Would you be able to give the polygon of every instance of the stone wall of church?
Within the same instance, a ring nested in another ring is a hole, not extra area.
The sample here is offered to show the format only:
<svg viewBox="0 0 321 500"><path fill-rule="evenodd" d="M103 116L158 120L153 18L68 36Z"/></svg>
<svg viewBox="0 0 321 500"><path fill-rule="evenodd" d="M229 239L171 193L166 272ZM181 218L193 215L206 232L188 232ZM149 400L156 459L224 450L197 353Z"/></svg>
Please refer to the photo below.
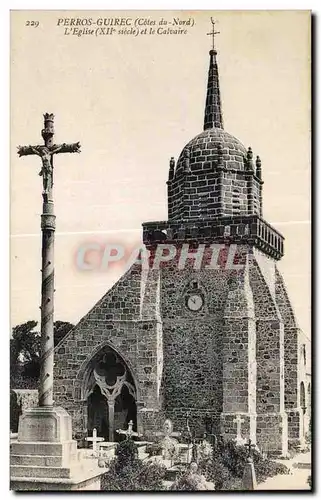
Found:
<svg viewBox="0 0 321 500"><path fill-rule="evenodd" d="M220 421L221 432L230 439L237 437L256 439L256 361L255 356L256 352L256 330L252 292L249 282L249 271L250 255L247 255L244 271L235 279L230 282L230 288L224 312L224 327L222 356L223 360L223 410ZM238 436L237 431L236 417L241 419L240 435Z"/></svg>
<svg viewBox="0 0 321 500"><path fill-rule="evenodd" d="M298 370L299 350L298 337L299 331L287 294L281 274L277 271L276 278L276 300L284 322L285 350L285 405L286 409L293 409L297 408L299 403L298 386Z"/></svg>
<svg viewBox="0 0 321 500"><path fill-rule="evenodd" d="M141 267L135 264L93 308L63 340L55 349L54 388L55 405L61 405L73 416L73 427L74 433L86 431L86 408L87 388L85 383L88 367L93 357L107 345L114 349L120 355L127 365L136 384L138 408L157 408L160 404L159 378L160 347L162 334L161 324L156 316L147 318L143 318L141 314Z"/></svg>
<svg viewBox="0 0 321 500"><path fill-rule="evenodd" d="M138 265L134 265L59 344L55 351L54 395L55 405L63 405L72 416L74 433L86 430L87 373L92 359L107 345L114 349L123 359L133 376L137 391L138 423L140 431L160 428L163 417L172 418L176 430L184 428L188 414L191 428L198 433L208 430L209 420L217 433L219 428L232 437L236 435L235 417L240 413L244 421L241 431L244 437L257 438L258 445L282 449L287 438L287 417L284 410L284 399L288 410L295 411L294 403L298 396L298 376L296 381L292 370L297 370L298 361L296 357L295 338L297 331L293 324L283 285L273 260L245 246L238 245L234 263L241 262L241 268L237 269L226 266L226 248L216 268L205 267L210 261L210 246L205 247L203 265L195 268L195 259L190 256L180 270L176 259L162 264L160 269L143 269ZM289 414L289 437L302 434L302 419L298 413ZM200 293L205 302L199 311L191 311L187 306L187 297L192 293Z"/></svg>
<svg viewBox="0 0 321 500"><path fill-rule="evenodd" d="M238 271L226 268L225 263L218 269L208 269L203 266L199 269L194 269L194 259L186 261L185 269L177 270L177 263L168 263L161 268L161 302L160 306L163 328L164 367L163 372L164 406L167 415L174 420L174 428L182 428L186 423L186 416L190 414L190 425L197 432L204 432L210 418L217 431L219 427L219 420L223 407L223 360L222 353L224 334L224 310L230 286L230 279L236 276ZM204 306L198 311L190 311L187 305L187 297L191 294L201 294L204 298ZM207 252L210 248L206 247L203 262L208 262ZM244 248L238 249L240 253L244 252Z"/></svg>
<svg viewBox="0 0 321 500"><path fill-rule="evenodd" d="M307 425L304 429L304 411L301 407L300 395L301 383L303 381L305 394L307 392L308 384L306 375L307 371L307 352L304 360L303 352L305 348L302 347L309 343L304 338L303 334L298 326L288 295L284 281L280 273L276 268L276 300L284 322L284 351L285 393L285 408L288 415L289 441L294 443L299 441L303 443L305 431L307 431Z"/></svg>
<svg viewBox="0 0 321 500"><path fill-rule="evenodd" d="M224 172L223 175L222 202L223 200L223 211L224 215L248 215L248 189L246 175L242 172L236 173L228 172Z"/></svg>
<svg viewBox="0 0 321 500"><path fill-rule="evenodd" d="M246 215L249 213L248 208L248 186L247 175L243 172L228 172L214 171L210 166L208 171L204 170L184 175L184 180L180 177L172 179L168 184L169 203L168 201L169 217L171 220L177 218L193 219L201 217L211 217L221 215ZM255 211L259 215L259 210Z"/></svg>
<svg viewBox="0 0 321 500"><path fill-rule="evenodd" d="M258 215L261 215L261 194L260 196L261 191L261 187L257 180L253 180L252 187L253 205L254 213Z"/></svg>
<svg viewBox="0 0 321 500"><path fill-rule="evenodd" d="M267 259L264 255L258 256L258 252L255 252L250 272L250 279L254 300L256 323L256 342L257 380L257 442L259 446L286 453L288 436L287 419L284 404L284 323L272 292L275 288L274 272L271 272L272 259Z"/></svg>

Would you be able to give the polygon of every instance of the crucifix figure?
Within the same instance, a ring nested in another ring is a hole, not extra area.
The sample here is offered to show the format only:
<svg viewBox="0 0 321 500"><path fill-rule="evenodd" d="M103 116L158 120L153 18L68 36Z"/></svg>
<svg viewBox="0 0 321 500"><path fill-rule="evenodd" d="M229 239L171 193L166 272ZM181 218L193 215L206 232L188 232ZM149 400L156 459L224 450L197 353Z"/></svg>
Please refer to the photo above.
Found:
<svg viewBox="0 0 321 500"><path fill-rule="evenodd" d="M207 35L212 36L212 50L215 51L215 35L220 34L220 32L216 31L215 32L215 28L216 20L215 22L211 16L212 30L209 34L208 32Z"/></svg>
<svg viewBox="0 0 321 500"><path fill-rule="evenodd" d="M133 431L133 422L131 419L128 424L128 429L126 430L122 430L120 429L115 431L119 434L126 435L126 439L130 439L134 436L140 437L141 435L137 432Z"/></svg>
<svg viewBox="0 0 321 500"><path fill-rule="evenodd" d="M57 145L53 144L54 128L54 115L47 112L44 116L44 127L41 132L42 137L44 141L44 145L28 146L18 146L18 153L19 157L31 155L36 155L40 157L42 161L42 168L39 174L43 177L43 208L41 218L42 240L42 262L41 315L41 347L40 368L39 393L39 407L53 407L53 394L54 338L53 334L54 296L54 243L55 221L52 186L53 188L53 155L59 153L73 153L80 152L80 143L66 144Z"/></svg>
<svg viewBox="0 0 321 500"><path fill-rule="evenodd" d="M48 199L52 199L53 175L53 155L59 153L80 153L80 146L79 142L71 144L64 143L60 145L56 145L52 144L54 132L53 124L54 122L54 115L47 113L44 115L45 123L45 127L42 131L42 136L45 143L44 145L30 146L18 146L18 156L36 155L40 156L42 163L42 168L38 175L43 176L43 195Z"/></svg>
<svg viewBox="0 0 321 500"><path fill-rule="evenodd" d="M93 436L91 437L85 437L86 441L92 442L92 447L93 453L96 457L98 449L97 448L97 443L104 441L104 438L102 437L98 437L96 428L94 428L93 431Z"/></svg>
<svg viewBox="0 0 321 500"><path fill-rule="evenodd" d="M241 431L241 424L245 422L245 420L241 418L240 414L237 414L237 416L233 421L233 423L236 423L237 430L236 443L237 445L241 445L244 444L244 439L242 438Z"/></svg>

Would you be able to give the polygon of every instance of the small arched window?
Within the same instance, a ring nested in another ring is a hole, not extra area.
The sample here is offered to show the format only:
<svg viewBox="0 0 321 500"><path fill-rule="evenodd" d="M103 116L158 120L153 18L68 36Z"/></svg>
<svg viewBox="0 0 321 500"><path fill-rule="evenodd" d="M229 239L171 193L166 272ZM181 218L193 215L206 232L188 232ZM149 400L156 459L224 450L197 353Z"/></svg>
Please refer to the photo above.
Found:
<svg viewBox="0 0 321 500"><path fill-rule="evenodd" d="M301 353L303 360L304 366L306 366L306 346L304 343L301 347Z"/></svg>
<svg viewBox="0 0 321 500"><path fill-rule="evenodd" d="M303 410L306 409L306 405L305 388L303 380L300 384L300 405Z"/></svg>

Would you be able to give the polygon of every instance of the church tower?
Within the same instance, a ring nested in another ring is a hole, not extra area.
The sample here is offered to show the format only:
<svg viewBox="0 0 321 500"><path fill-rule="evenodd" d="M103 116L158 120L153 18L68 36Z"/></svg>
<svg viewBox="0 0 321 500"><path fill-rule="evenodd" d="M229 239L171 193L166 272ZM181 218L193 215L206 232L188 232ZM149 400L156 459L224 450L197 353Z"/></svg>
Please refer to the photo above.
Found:
<svg viewBox="0 0 321 500"><path fill-rule="evenodd" d="M232 438L237 432L237 419L242 418L241 437L249 437L261 447L286 453L289 438L302 439L302 411L299 407L298 372L295 368L300 335L282 278L277 269L277 261L283 257L284 237L263 218L262 165L259 155L254 158L251 147L246 147L236 138L224 130L219 76L216 49L211 49L203 130L184 147L175 166L174 157L170 160L168 184L168 221L144 223L144 244L154 254L159 251L159 245L175 245L177 259L162 263L160 274L160 306L163 329L164 370L163 377L163 403L169 416L178 423L185 418L186 413L204 429L207 421L212 420L212 428ZM218 257L217 270L210 265L213 255L212 248Z"/></svg>
<svg viewBox="0 0 321 500"><path fill-rule="evenodd" d="M210 53L203 131L185 145L177 161L170 158L168 180L168 220L143 223L143 242L150 255L147 266L137 262L102 298L56 348L55 379L55 400L73 416L73 428L81 433L95 426L109 440L115 439L115 429L125 426L130 417L139 432L145 435L160 429L162 420L169 418L173 421L175 430L184 430L188 416L190 428L199 434L206 432L222 434L228 438L251 439L262 449L286 453L289 441L303 441L304 427L303 406L300 402L300 386L305 375L301 357L302 334L298 327L283 280L277 268L277 262L283 257L284 237L264 219L262 194L264 171L260 158L224 129L217 52L214 47Z"/></svg>

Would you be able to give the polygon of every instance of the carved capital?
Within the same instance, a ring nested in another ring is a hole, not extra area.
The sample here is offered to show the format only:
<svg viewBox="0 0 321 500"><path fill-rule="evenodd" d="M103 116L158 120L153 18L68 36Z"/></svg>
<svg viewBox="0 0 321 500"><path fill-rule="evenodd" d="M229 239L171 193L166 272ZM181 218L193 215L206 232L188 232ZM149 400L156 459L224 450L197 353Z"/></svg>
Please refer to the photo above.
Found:
<svg viewBox="0 0 321 500"><path fill-rule="evenodd" d="M55 222L56 216L52 214L42 214L41 217L41 229L44 230L46 229L54 231L56 227L56 223Z"/></svg>
<svg viewBox="0 0 321 500"><path fill-rule="evenodd" d="M54 114L52 113L46 113L42 116L44 116L44 121L45 123L49 121L52 122L54 121Z"/></svg>

